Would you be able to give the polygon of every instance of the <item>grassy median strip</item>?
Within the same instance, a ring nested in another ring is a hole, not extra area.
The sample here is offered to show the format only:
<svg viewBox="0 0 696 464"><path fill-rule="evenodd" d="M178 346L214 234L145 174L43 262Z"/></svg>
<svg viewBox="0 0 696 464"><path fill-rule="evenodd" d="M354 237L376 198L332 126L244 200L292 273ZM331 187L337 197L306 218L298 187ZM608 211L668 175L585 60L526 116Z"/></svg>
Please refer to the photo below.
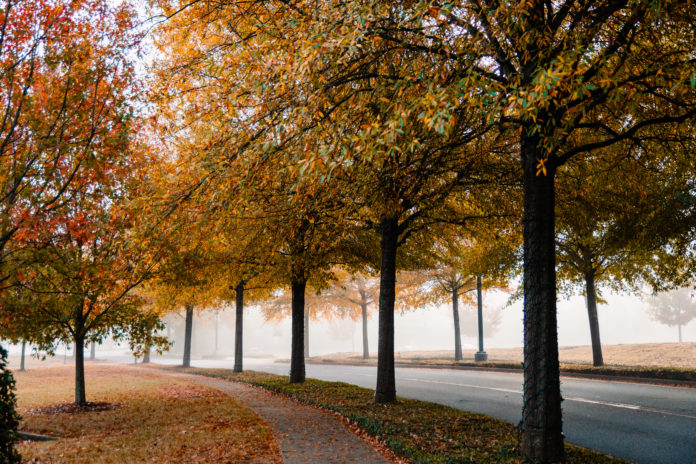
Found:
<svg viewBox="0 0 696 464"><path fill-rule="evenodd" d="M73 394L74 370L69 366L36 368L16 374L20 412L23 416L21 428L26 431L56 437L55 441L22 443L19 449L26 462L57 463L227 463L231 462L282 463L271 429L248 408L218 391L186 380L143 369L122 366L88 365L86 372L88 401L94 402L86 408L77 408L70 403Z"/></svg>
<svg viewBox="0 0 696 464"><path fill-rule="evenodd" d="M322 407L336 412L350 419L369 434L382 440L395 452L410 459L415 463L431 464L442 463L491 463L510 464L519 463L519 432L512 424L483 415L462 411L433 403L400 398L395 405L379 405L374 403L372 390L340 382L326 382L308 378L304 384L288 384L288 377L251 371L238 374L226 369L213 369L191 368L188 372L253 384L289 396L305 403ZM627 462L598 453L567 444L568 464L614 464Z"/></svg>

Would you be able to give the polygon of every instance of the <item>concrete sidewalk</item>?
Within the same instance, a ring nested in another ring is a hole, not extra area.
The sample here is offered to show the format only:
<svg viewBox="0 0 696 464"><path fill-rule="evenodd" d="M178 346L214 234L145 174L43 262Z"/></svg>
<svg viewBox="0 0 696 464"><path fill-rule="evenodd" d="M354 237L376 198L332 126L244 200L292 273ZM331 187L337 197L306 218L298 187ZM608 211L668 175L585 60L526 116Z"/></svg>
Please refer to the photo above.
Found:
<svg viewBox="0 0 696 464"><path fill-rule="evenodd" d="M236 382L188 374L170 374L184 377L194 382L214 388L245 404L268 423L279 446L284 464L335 464L344 463L367 464L389 464L393 462L383 456L370 444L353 433L334 415L316 408L302 404L279 394Z"/></svg>

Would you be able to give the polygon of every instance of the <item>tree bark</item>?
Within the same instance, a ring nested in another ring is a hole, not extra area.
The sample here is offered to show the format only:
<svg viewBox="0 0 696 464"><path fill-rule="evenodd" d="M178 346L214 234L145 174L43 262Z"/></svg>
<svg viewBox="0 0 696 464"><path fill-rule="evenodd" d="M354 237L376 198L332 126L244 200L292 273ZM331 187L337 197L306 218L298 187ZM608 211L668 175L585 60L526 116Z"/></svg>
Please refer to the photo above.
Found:
<svg viewBox="0 0 696 464"><path fill-rule="evenodd" d="M292 333L291 354L290 383L303 383L305 379L304 337L304 313L305 299L306 279L297 277L292 279L291 288Z"/></svg>
<svg viewBox="0 0 696 464"><path fill-rule="evenodd" d="M235 288L235 359L233 371L239 373L243 371L243 320L244 298L244 281L240 281Z"/></svg>
<svg viewBox="0 0 696 464"><path fill-rule="evenodd" d="M363 359L369 359L370 355L369 352L368 337L367 314L367 303L362 302L361 306L362 322L362 339L363 355Z"/></svg>
<svg viewBox="0 0 696 464"><path fill-rule="evenodd" d="M303 352L305 358L309 358L309 312L307 308L305 308L304 315L304 348Z"/></svg>
<svg viewBox="0 0 696 464"><path fill-rule="evenodd" d="M682 335L682 325L680 324L678 324L678 337L679 343L681 343L683 342Z"/></svg>
<svg viewBox="0 0 696 464"><path fill-rule="evenodd" d="M376 403L390 403L396 401L394 361L394 315L396 268L396 258L398 243L398 218L386 218L381 221L381 257L380 280L379 313L379 327L377 377L375 396Z"/></svg>
<svg viewBox="0 0 696 464"><path fill-rule="evenodd" d="M25 355L26 343L24 340L22 343L21 352L20 367L19 371L25 371Z"/></svg>
<svg viewBox="0 0 696 464"><path fill-rule="evenodd" d="M603 366L603 359L599 328L596 297L595 274L593 269L585 273L586 297L587 307L590 329L593 357L593 366Z"/></svg>
<svg viewBox="0 0 696 464"><path fill-rule="evenodd" d="M146 364L151 362L151 358L150 360L151 354L151 346L148 345L147 349L143 357L142 363L144 363Z"/></svg>
<svg viewBox="0 0 696 464"><path fill-rule="evenodd" d="M190 367L191 353L192 332L193 314L193 305L186 305L185 328L185 332L184 347L183 360L182 367Z"/></svg>
<svg viewBox="0 0 696 464"><path fill-rule="evenodd" d="M76 331L75 340L75 403L81 405L87 404L86 403L85 372L84 371L84 336L77 332Z"/></svg>
<svg viewBox="0 0 696 464"><path fill-rule="evenodd" d="M452 289L452 305L453 311L454 331L455 361L460 361L463 359L461 341L460 327L460 323L458 307L458 289Z"/></svg>
<svg viewBox="0 0 696 464"><path fill-rule="evenodd" d="M523 166L524 209L523 214L524 266L523 281L524 297L524 382L522 420L523 431L522 444L522 458L535 463L548 463L565 462L562 422L558 351L556 300L554 193L555 167L548 161L545 167L547 172L537 175L539 164L538 153L539 139L537 135L530 135L529 127L523 127L521 137L521 155Z"/></svg>
<svg viewBox="0 0 696 464"><path fill-rule="evenodd" d="M96 358L96 342L92 342L90 345L90 360L95 360Z"/></svg>

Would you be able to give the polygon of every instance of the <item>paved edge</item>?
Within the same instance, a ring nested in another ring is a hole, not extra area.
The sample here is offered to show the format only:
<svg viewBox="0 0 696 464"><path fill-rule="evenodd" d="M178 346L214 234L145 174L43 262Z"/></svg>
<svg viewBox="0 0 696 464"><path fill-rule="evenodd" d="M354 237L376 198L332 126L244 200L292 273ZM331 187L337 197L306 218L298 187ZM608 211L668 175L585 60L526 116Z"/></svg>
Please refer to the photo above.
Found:
<svg viewBox="0 0 696 464"><path fill-rule="evenodd" d="M657 385L687 388L696 388L696 381L661 379L615 375L597 374L573 372L564 372L561 368L561 377L583 378L590 380L596 380ZM522 373L522 368L502 368L483 366L436 364L412 363L395 362L395 367L427 369L441 369L460 370L483 371L511 373ZM372 363L341 361L306 361L306 364L323 365L342 365L353 366L376 367L376 364ZM279 363L287 361L284 360L278 360Z"/></svg>

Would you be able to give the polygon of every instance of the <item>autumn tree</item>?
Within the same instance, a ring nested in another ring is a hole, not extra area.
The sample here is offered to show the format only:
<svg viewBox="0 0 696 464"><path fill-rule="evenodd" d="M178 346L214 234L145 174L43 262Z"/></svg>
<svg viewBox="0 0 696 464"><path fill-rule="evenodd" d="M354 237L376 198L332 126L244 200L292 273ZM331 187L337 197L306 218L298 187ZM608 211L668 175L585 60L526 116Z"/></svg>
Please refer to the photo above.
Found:
<svg viewBox="0 0 696 464"><path fill-rule="evenodd" d="M130 117L123 110L124 100L129 97L128 85L132 75L131 63L133 42L138 40L130 28L131 11L125 2L117 7L106 1L7 2L0 12L0 96L3 107L0 126L0 152L3 161L0 170L0 181L3 193L0 197L0 274L5 285L11 285L12 275L23 270L20 257L27 256L23 249L39 235L50 234L64 205L94 183L93 175L102 165L114 161L112 148L123 134L124 118Z"/></svg>
<svg viewBox="0 0 696 464"><path fill-rule="evenodd" d="M205 142L211 153L225 154L227 161L221 161L227 172L230 162L267 162L280 154L288 155L294 162L293 170L304 178L303 183L320 187L322 183L338 179L346 189L343 199L344 215L352 222L366 224L378 233L383 243L380 339L377 400L387 402L395 400L393 380L393 283L396 270L396 255L399 245L443 218L461 222L472 216L478 217L481 211L472 208L467 212L459 205L459 215L452 216L452 204L444 208L445 201L453 190L500 180L500 169L491 167L502 159L489 156L493 136L485 136L487 131L470 112L460 112L456 118L442 119L437 98L421 103L421 117L409 117L403 105L413 97L426 91L428 87L395 89L380 83L377 90L362 80L392 72L401 78L417 74L429 66L428 72L437 72L437 65L403 49L390 55L390 46L369 44L385 58L355 69L357 87L351 88L333 66L346 58L318 46L306 57L310 62L298 63L292 53L293 43L306 43L311 21L321 20L322 11L276 9L268 4L257 4L248 9L232 4L202 3L196 6L163 4L170 24L184 24L201 38L194 49L182 54L181 69L186 69L185 87L194 89L196 96L212 103L195 116L196 127L203 118L212 124L202 130L216 135ZM383 124L384 115L404 114L395 124ZM322 75L308 76L304 70L326 70ZM221 101L235 102L221 113ZM222 27L232 20L239 26L233 29ZM326 131L340 122L346 123L341 129ZM343 118L335 110L340 107L347 117ZM311 99L317 92L321 92L321 100ZM488 172L488 181L476 176ZM456 94L447 94L454 102Z"/></svg>
<svg viewBox="0 0 696 464"><path fill-rule="evenodd" d="M4 159L13 161L3 165L3 180L8 194L2 201L2 266L8 288L2 296L2 310L9 319L7 328L36 338L37 343L51 348L57 339L74 340L79 347L76 358L76 402L85 403L81 342L88 338L98 339L108 331L119 338L145 320L136 317L135 302L128 292L146 273L139 264L139 253L127 245L131 236L130 217L125 207L133 166L139 161L131 161L133 133L136 127L131 99L138 88L132 62L139 39L132 24L133 11L127 3L113 5L109 2L85 2L7 2L2 30L2 49L5 109L2 150Z"/></svg>
<svg viewBox="0 0 696 464"><path fill-rule="evenodd" d="M75 403L86 404L84 370L84 345L111 336L116 339L128 338L134 347L165 346L165 341L152 333L162 327L157 314L142 308L142 300L132 291L149 276L155 264L149 259L150 251L139 248L132 226L134 212L125 208L128 173L119 170L128 169L134 172L132 162L122 162L118 168L101 173L99 187L84 194L64 209L56 231L45 237L37 237L34 246L24 251L22 272L13 277L13 287L5 291L2 301L2 313L9 314L10 323L3 327L3 335L26 340L51 353L59 342L74 343L76 370ZM106 184L105 177L126 183Z"/></svg>
<svg viewBox="0 0 696 464"><path fill-rule="evenodd" d="M618 156L611 160L611 166L602 166L601 158L591 166L571 162L561 176L563 182L559 187L557 208L558 220L557 247L558 274L560 290L568 295L580 287L585 292L593 353L593 364L598 367L603 364L597 308L599 293L602 287L617 291L639 292L646 284L657 290L683 284L689 273L684 271L691 265L689 256L674 241L694 228L696 213L696 203L693 196L693 160L677 152L667 159L656 160L649 153L657 149L670 154L670 146L657 146L645 141L640 148L616 146L615 150L624 150L624 157Z"/></svg>
<svg viewBox="0 0 696 464"><path fill-rule="evenodd" d="M670 326L677 326L678 330L678 339L681 344L682 340L682 326L686 325L692 320L696 318L696 298L694 289L688 287L684 287L673 291L660 293L652 296L648 299L649 306L648 311L651 317L658 322Z"/></svg>
<svg viewBox="0 0 696 464"><path fill-rule="evenodd" d="M379 287L377 279L363 273L358 273L351 275L344 272L341 277L328 288L322 295L326 302L333 307L333 311L343 318L348 317L354 320L361 319L362 347L362 359L369 359L370 355L368 337L368 317L370 313L369 307L378 301L379 291Z"/></svg>

